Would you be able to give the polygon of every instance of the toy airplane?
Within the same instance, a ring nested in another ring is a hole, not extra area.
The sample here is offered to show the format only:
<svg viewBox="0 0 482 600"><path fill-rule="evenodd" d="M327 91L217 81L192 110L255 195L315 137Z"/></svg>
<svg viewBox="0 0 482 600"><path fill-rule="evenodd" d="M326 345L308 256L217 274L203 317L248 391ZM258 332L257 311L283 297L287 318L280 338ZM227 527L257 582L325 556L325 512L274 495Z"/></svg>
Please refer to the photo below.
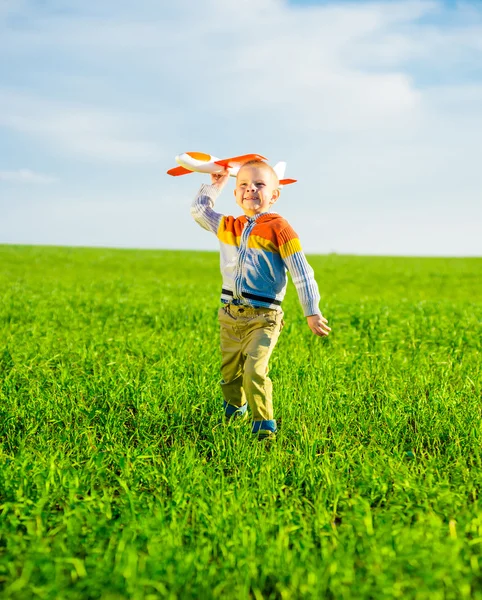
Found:
<svg viewBox="0 0 482 600"><path fill-rule="evenodd" d="M222 172L226 168L230 175L235 177L243 164L251 160L267 161L266 157L256 154L250 154L223 159L219 159L211 155L199 152L187 152L175 157L175 160L180 166L168 170L167 173L172 176L179 176L188 174L193 172L210 173ZM273 168L279 180L280 187L294 183L298 180L285 178L284 177L286 166L286 162L278 162Z"/></svg>

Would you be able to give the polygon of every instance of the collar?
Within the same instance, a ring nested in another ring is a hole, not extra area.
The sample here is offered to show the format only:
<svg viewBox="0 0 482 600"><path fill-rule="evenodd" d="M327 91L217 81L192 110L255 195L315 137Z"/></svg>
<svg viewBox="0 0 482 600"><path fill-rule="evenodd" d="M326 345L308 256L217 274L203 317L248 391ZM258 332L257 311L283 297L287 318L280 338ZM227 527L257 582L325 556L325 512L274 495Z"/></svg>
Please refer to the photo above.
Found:
<svg viewBox="0 0 482 600"><path fill-rule="evenodd" d="M253 216L245 216L246 220L249 222L257 221L259 219L267 215L269 215L274 214L269 211L265 211L267 212L260 213Z"/></svg>

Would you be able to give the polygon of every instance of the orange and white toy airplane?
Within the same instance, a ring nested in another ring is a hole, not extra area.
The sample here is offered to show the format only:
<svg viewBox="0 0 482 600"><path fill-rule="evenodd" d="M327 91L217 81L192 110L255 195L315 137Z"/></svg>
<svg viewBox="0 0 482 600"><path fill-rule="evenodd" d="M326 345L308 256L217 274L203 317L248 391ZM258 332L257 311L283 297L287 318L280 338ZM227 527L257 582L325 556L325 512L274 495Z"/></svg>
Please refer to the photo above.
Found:
<svg viewBox="0 0 482 600"><path fill-rule="evenodd" d="M187 152L175 157L175 161L180 165L167 171L168 175L177 176L185 175L193 172L210 173L216 173L227 169L230 175L235 177L243 164L251 160L267 161L266 157L256 154L250 154L222 159L200 152ZM279 181L280 187L294 183L298 180L284 178L286 166L286 162L278 162L273 168L278 177Z"/></svg>

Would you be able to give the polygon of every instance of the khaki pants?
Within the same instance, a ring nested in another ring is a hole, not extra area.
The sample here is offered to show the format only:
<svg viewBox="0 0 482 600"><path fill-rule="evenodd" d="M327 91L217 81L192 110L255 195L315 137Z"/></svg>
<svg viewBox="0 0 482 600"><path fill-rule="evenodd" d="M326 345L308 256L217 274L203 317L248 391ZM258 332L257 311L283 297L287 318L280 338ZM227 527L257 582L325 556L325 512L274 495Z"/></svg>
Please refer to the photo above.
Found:
<svg viewBox="0 0 482 600"><path fill-rule="evenodd" d="M222 360L221 369L222 378L221 385L225 401L232 406L241 407L248 403L252 413L253 421L273 420L272 383L268 375L268 363L283 326L283 312L271 309L232 305L228 304L220 308L218 314L220 325L220 333Z"/></svg>

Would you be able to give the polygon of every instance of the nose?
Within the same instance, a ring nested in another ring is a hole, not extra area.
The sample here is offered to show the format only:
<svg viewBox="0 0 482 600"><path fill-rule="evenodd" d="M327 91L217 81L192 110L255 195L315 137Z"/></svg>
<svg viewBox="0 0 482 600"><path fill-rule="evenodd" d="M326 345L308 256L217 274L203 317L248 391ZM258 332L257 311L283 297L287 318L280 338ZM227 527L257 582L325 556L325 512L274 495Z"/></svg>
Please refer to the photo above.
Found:
<svg viewBox="0 0 482 600"><path fill-rule="evenodd" d="M257 189L255 184L253 183L249 183L247 186L247 190L252 191L256 191L256 189Z"/></svg>

